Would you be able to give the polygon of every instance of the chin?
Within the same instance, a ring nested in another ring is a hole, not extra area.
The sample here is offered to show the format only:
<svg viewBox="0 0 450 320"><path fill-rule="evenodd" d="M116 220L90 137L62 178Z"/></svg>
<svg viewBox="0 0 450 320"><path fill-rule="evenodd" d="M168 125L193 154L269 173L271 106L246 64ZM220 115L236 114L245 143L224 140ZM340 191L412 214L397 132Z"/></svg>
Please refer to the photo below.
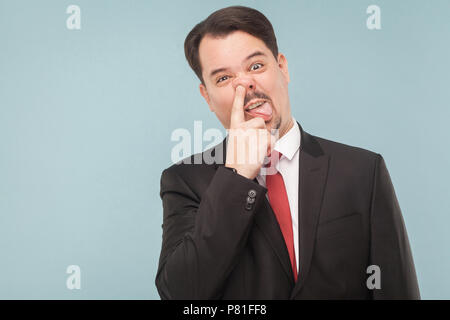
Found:
<svg viewBox="0 0 450 320"><path fill-rule="evenodd" d="M275 118L271 119L271 121L267 122L267 124L270 128L272 130L278 130L280 128L281 124L281 119L279 118Z"/></svg>

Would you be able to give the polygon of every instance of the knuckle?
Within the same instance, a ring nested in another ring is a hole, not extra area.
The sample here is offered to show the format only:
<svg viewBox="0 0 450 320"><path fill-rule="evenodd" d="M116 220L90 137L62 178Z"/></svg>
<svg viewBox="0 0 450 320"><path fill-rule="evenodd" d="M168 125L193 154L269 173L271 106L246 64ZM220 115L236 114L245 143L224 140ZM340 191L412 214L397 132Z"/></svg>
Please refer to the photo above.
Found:
<svg viewBox="0 0 450 320"><path fill-rule="evenodd" d="M261 118L257 117L259 118L256 118L257 124L259 127L264 127L265 125L265 121Z"/></svg>

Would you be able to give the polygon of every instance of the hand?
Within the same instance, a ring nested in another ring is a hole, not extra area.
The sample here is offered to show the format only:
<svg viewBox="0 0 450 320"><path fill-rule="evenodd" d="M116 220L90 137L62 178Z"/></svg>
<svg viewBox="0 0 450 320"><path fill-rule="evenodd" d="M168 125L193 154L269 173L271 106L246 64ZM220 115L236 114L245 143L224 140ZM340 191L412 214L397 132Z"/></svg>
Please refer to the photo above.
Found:
<svg viewBox="0 0 450 320"><path fill-rule="evenodd" d="M231 113L231 118L229 131L225 166L236 169L237 173L249 179L254 179L257 175L262 167L265 156L269 155L275 142L275 138L270 133L267 129L265 122L262 118L258 117L245 121L244 100L246 89L242 86L237 86Z"/></svg>

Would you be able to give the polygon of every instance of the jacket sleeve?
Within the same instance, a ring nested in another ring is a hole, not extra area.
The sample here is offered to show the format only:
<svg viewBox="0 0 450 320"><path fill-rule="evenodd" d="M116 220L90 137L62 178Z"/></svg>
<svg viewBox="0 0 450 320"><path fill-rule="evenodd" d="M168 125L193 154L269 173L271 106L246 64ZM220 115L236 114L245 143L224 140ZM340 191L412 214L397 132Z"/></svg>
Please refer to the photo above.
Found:
<svg viewBox="0 0 450 320"><path fill-rule="evenodd" d="M245 246L255 213L264 200L267 189L255 182L220 166L217 170L205 192L201 195L197 195L189 185L189 181L184 181L174 168L165 169L161 177L161 195L163 206L163 227L162 245L158 269L155 282L161 299L219 299L225 282L239 259L239 255ZM254 191L254 201L251 205L246 202L250 190Z"/></svg>
<svg viewBox="0 0 450 320"><path fill-rule="evenodd" d="M370 259L371 265L379 266L381 287L372 289L373 299L420 299L420 295L417 280L414 264L406 229L399 204L396 197L393 185L384 160L378 153L375 169L372 195L370 219L371 219L371 252Z"/></svg>

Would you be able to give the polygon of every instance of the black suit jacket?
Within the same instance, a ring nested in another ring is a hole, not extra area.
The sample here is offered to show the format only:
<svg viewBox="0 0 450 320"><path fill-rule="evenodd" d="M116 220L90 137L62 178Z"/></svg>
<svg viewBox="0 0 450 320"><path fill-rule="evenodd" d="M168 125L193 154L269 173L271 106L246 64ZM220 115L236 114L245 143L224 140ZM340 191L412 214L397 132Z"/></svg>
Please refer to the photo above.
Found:
<svg viewBox="0 0 450 320"><path fill-rule="evenodd" d="M306 133L299 124L301 133L301 141L299 161L299 276L295 284L288 253L280 228L266 196L267 189L257 183L225 168L226 140L214 148L187 158L193 163L201 160L201 164L175 164L162 172L160 195L164 206L162 246L156 280L157 288L161 299L420 299L415 269L405 226L386 165L381 155L362 149L326 140ZM366 273L369 265L379 266L381 289L369 289L366 283L372 272ZM249 205L247 198L250 190L256 192L255 201Z"/></svg>

